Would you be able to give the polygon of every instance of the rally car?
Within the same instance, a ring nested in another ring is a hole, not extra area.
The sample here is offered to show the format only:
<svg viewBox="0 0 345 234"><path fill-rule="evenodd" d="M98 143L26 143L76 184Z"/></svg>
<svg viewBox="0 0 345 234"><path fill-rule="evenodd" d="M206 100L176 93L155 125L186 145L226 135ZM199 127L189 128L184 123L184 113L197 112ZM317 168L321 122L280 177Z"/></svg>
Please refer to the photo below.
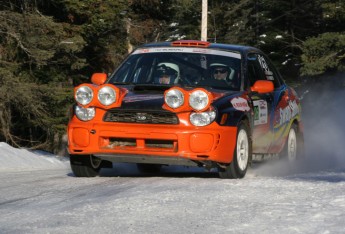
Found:
<svg viewBox="0 0 345 234"><path fill-rule="evenodd" d="M301 119L301 104L296 92L285 84L281 76L264 53L254 47L211 43L203 41L182 40L178 41L146 44L134 50L124 61L113 74L96 73L92 75L90 84L82 84L75 88L74 93L76 103L68 126L68 149L70 156L70 164L75 177L88 177L97 176L101 168L109 167L118 162L135 163L141 172L158 172L163 165L179 165L203 167L210 170L217 170L221 178L243 178L254 156L278 155L290 160L295 160L303 149L303 127Z"/></svg>

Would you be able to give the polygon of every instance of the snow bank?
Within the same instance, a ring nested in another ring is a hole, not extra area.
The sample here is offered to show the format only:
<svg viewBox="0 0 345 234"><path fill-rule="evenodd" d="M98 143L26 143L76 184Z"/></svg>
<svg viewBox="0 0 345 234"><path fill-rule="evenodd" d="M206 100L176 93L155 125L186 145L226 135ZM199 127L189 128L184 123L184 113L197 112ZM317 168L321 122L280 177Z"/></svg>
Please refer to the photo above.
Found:
<svg viewBox="0 0 345 234"><path fill-rule="evenodd" d="M3 142L0 142L0 171L13 171L34 170L57 169L62 169L68 167L68 160L65 158L56 155L41 151L30 151L26 149L20 149L14 148Z"/></svg>

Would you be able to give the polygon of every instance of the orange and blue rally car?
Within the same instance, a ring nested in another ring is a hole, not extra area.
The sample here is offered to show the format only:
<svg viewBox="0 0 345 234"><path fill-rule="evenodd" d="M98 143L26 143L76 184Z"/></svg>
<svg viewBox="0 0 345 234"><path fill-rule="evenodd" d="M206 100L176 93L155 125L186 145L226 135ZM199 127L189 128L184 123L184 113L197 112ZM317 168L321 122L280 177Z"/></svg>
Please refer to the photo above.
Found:
<svg viewBox="0 0 345 234"><path fill-rule="evenodd" d="M295 91L285 83L266 55L258 49L246 46L210 43L202 41L183 40L179 41L147 44L135 49L109 78L105 73L96 73L91 76L91 83L75 86L74 95L76 103L73 107L72 116L68 125L68 149L70 156L70 164L75 177L88 177L97 176L101 168L107 168L118 162L135 163L141 172L158 172L163 165L173 165L196 166L218 171L220 178L244 178L247 168L256 157L263 157L267 155L278 155L289 160L294 160L303 154L303 127L301 119L301 103Z"/></svg>

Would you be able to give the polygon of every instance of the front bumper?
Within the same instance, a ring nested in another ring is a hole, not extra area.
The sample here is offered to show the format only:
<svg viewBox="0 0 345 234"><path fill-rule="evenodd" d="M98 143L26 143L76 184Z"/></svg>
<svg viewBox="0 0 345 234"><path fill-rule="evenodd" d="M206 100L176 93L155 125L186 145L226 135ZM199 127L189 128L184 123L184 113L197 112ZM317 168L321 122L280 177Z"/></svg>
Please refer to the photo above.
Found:
<svg viewBox="0 0 345 234"><path fill-rule="evenodd" d="M237 127L219 126L216 122L204 127L186 126L182 124L174 125L148 124L129 124L121 123L91 122L82 122L73 117L68 126L68 150L70 154L91 154L115 162L140 162L146 159L150 162L166 164L173 164L188 165L187 161L209 161L219 163L231 163L236 143Z"/></svg>

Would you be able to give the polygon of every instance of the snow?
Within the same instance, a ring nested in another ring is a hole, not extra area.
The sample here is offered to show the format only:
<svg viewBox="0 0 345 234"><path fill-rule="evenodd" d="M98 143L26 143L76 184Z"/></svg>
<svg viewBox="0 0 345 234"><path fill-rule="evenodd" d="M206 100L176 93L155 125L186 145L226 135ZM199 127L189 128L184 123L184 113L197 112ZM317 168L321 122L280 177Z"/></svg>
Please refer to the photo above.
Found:
<svg viewBox="0 0 345 234"><path fill-rule="evenodd" d="M67 160L58 156L51 154L47 152L39 151L30 151L26 149L20 149L14 148L10 146L4 142L0 142L0 171L27 170L52 169L58 169L65 168Z"/></svg>
<svg viewBox="0 0 345 234"><path fill-rule="evenodd" d="M312 97L306 105L304 114L307 157L295 163L288 163L278 160L273 160L254 164L243 180L220 180L215 172L205 172L200 168L164 167L163 172L156 175L140 174L132 164L116 164L114 169L103 170L100 177L92 178L75 178L70 170L68 160L45 152L14 148L1 141L0 146L0 221L0 233L222 233L344 233L345 227L345 135L343 123L345 113L332 97L339 95L345 97L343 90L327 96Z"/></svg>
<svg viewBox="0 0 345 234"><path fill-rule="evenodd" d="M334 165L325 167L315 166L308 168L304 161L301 166L291 165L287 166L276 160L259 164L249 171L246 177L240 180L224 180L217 178L217 173L206 173L199 169L188 169L180 167L165 168L163 173L156 175L142 175L136 171L134 165L118 164L115 168L104 170L99 178L74 178L65 161L51 155L42 155L24 150L19 150L2 143L0 149L0 158L13 158L13 164L7 162L13 171L0 169L0 233L212 233L342 233L345 229L345 167L334 167Z"/></svg>

